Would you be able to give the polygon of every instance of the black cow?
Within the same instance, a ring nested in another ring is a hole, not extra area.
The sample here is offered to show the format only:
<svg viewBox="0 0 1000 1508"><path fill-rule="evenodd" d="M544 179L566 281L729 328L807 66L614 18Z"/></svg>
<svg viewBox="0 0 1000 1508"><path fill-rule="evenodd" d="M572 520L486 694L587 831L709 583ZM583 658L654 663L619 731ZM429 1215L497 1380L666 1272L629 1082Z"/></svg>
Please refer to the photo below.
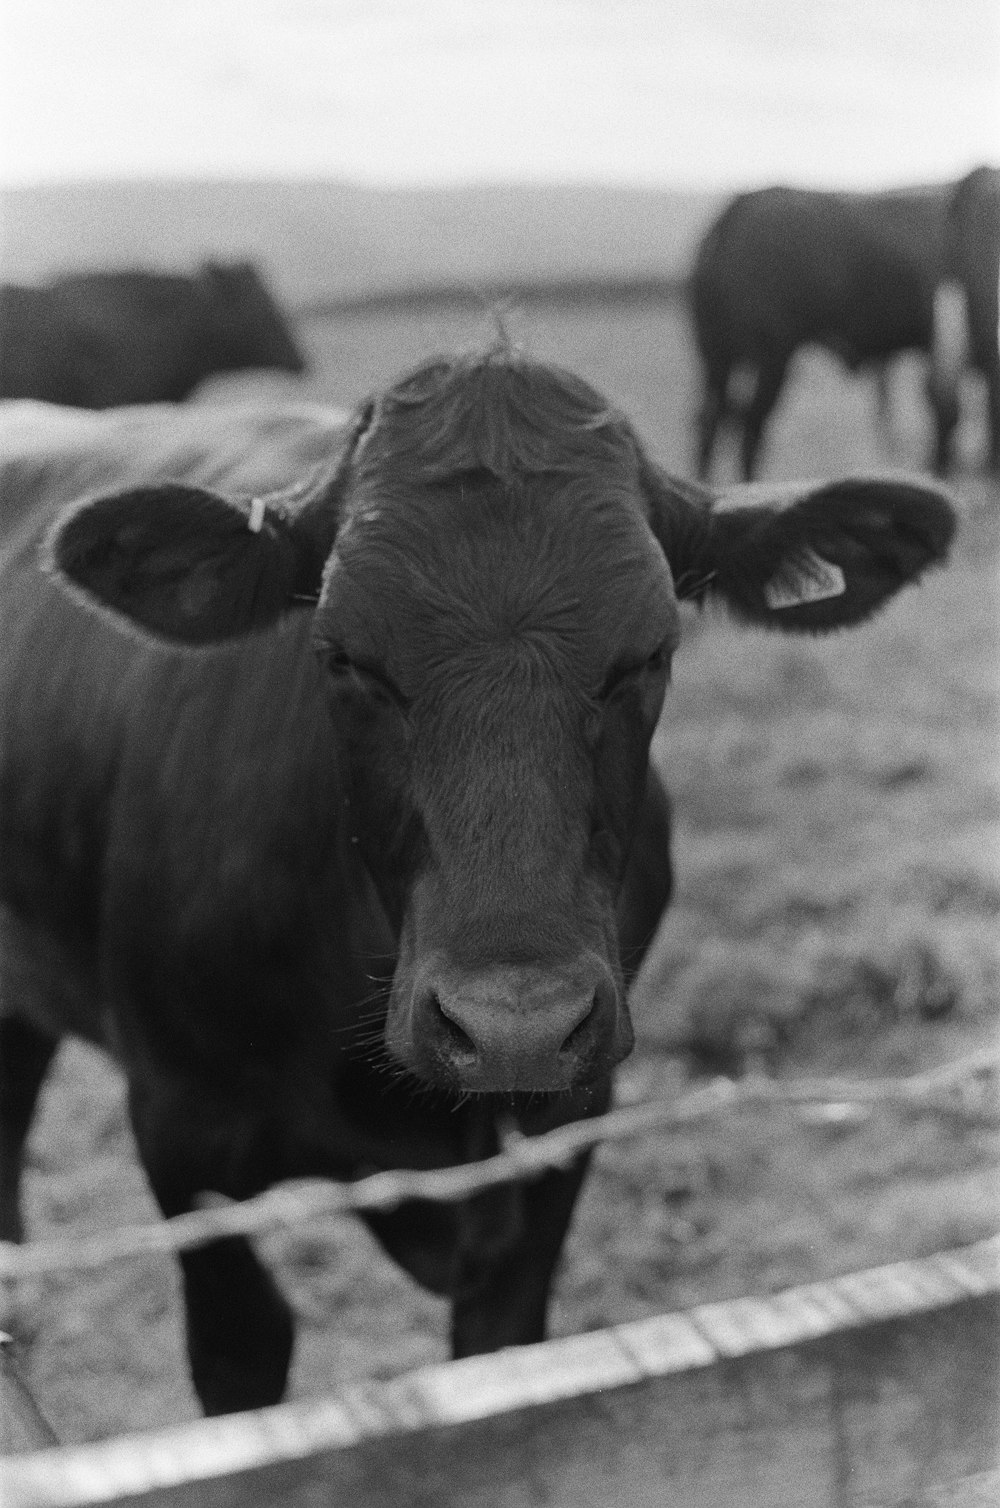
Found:
<svg viewBox="0 0 1000 1508"><path fill-rule="evenodd" d="M511 1116L526 1134L603 1111L633 1035L624 993L670 897L669 804L647 758L680 632L678 601L714 595L746 621L806 634L858 622L947 553L954 515L939 491L913 481L859 481L716 497L657 469L626 419L582 380L498 346L481 355L433 361L361 406L345 428L302 414L256 421L210 408L85 417L34 409L12 422L6 475L32 514L18 525L0 571L3 640L0 888L6 932L0 1095L3 1234L16 1236L17 1168L36 1092L59 1034L72 1030L108 1047L126 1072L137 1148L164 1214L184 1212L205 1188L241 1199L284 1177L460 1163L496 1150L498 1117ZM583 1157L571 1168L452 1207L415 1204L367 1220L386 1247L418 1280L451 1299L456 1356L542 1338L549 1285L586 1166ZM293 1340L288 1308L243 1240L225 1240L182 1256L192 1378L208 1412L266 1404L282 1394ZM260 498L284 467L285 489Z"/></svg>
<svg viewBox="0 0 1000 1508"><path fill-rule="evenodd" d="M95 409L132 404L184 400L204 378L214 373L254 368L276 368L299 373L305 365L285 319L254 266L248 262L229 266L208 262L193 276L138 271L91 273L62 277L43 287L0 285L0 398L30 398Z"/></svg>
<svg viewBox="0 0 1000 1508"><path fill-rule="evenodd" d="M990 461L993 469L1000 469L1000 334L998 330L998 283L1000 279L1000 168L980 165L957 184L949 205L946 232L946 276L955 282L964 298L967 326L969 364L980 371L986 380L990 442Z"/></svg>
<svg viewBox="0 0 1000 1508"><path fill-rule="evenodd" d="M698 419L698 472L707 478L720 421L731 416L739 424L743 476L755 475L765 426L777 402L792 358L800 348L814 343L833 351L852 371L868 365L880 372L886 359L910 349L930 352L933 339L933 308L943 252L946 190L934 189L855 195L773 186L734 197L705 235L697 254L690 286L694 328L703 369L704 395ZM934 462L941 469L958 413L954 387L928 380L927 392L936 423ZM749 372L753 387L747 402L738 404L731 389L737 371Z"/></svg>

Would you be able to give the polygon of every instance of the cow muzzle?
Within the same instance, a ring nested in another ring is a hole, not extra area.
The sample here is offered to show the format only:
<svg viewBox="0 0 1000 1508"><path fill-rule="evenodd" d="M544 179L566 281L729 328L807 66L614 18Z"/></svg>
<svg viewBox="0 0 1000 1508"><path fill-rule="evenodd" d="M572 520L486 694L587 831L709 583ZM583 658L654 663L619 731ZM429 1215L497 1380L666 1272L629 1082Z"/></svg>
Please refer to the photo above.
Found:
<svg viewBox="0 0 1000 1508"><path fill-rule="evenodd" d="M409 1031L394 1030L390 1019L387 1038L390 1051L423 1077L468 1092L547 1092L574 1089L605 1073L631 1051L633 1036L627 1012L610 968L594 953L558 968L498 964L479 969L459 969L438 958L417 970L408 1013Z"/></svg>

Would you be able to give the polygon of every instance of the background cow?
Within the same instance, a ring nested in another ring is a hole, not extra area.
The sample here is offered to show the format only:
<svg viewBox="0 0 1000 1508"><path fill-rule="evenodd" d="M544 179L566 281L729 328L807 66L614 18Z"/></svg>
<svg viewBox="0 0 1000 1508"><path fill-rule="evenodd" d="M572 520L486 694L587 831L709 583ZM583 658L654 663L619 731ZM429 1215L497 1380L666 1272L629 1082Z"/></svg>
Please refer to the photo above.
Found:
<svg viewBox="0 0 1000 1508"><path fill-rule="evenodd" d="M633 1034L624 992L670 896L669 811L647 757L680 631L679 600L716 597L747 622L807 634L859 622L948 552L954 515L938 490L892 479L713 494L665 475L649 458L628 421L583 381L500 347L480 356L431 362L360 406L347 426L303 413L234 418L221 409L87 416L13 410L5 480L21 499L2 567L3 655L0 850L5 1018L0 1025L0 1223L16 1236L18 1168L36 1094L60 1033L72 1030L110 1048L126 1073L136 1144L163 1212L178 1214L206 1187L242 1198L283 1177L476 1160L495 1150L501 1114L529 1133L602 1111ZM550 1281L586 1166L451 1206L412 1205L368 1220L386 1247L419 1281L450 1298L456 1356L542 1338ZM182 1255L191 1375L206 1411L247 1408L281 1396L293 1343L289 1307L244 1241L226 1240Z"/></svg>
<svg viewBox="0 0 1000 1508"><path fill-rule="evenodd" d="M89 273L62 277L43 287L0 286L0 397L31 398L95 409L131 404L183 400L209 374L253 368L276 368L298 373L306 366L285 319L253 263L223 264L208 262L193 276L134 271Z"/></svg>
<svg viewBox="0 0 1000 1508"><path fill-rule="evenodd" d="M852 370L876 364L907 350L931 351L933 335L933 301L942 263L946 190L933 189L875 194L847 194L774 187L736 196L710 228L699 247L690 283L694 328L703 369L704 395L698 419L698 472L703 478L709 474L719 423L729 417L739 423L741 470L747 479L756 473L765 427L779 397L791 359L800 348L815 343L833 351ZM928 398L936 419L935 461L940 469L958 414L955 388L928 382ZM736 403L731 384L738 370L750 372L753 387L747 402Z"/></svg>
<svg viewBox="0 0 1000 1508"><path fill-rule="evenodd" d="M946 230L945 275L956 283L964 299L967 322L967 356L970 365L981 372L986 380L991 466L1000 470L1000 333L998 329L998 283L1000 279L1000 168L979 166L958 183L949 203Z"/></svg>

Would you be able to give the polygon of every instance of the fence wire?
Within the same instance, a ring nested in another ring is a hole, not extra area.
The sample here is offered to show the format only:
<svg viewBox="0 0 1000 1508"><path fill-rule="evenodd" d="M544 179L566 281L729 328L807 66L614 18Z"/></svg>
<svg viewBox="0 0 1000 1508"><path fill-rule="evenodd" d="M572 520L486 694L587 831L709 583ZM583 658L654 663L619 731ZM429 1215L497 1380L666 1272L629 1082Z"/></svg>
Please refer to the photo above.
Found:
<svg viewBox="0 0 1000 1508"><path fill-rule="evenodd" d="M0 1241L0 1282L59 1272L83 1271L150 1254L174 1254L230 1236L254 1237L349 1213L387 1211L413 1200L458 1202L502 1184L541 1176L601 1144L679 1126L722 1112L754 1106L792 1106L803 1112L825 1106L832 1116L853 1107L907 1106L977 1118L1000 1119L997 1079L1000 1049L985 1049L912 1077L871 1079L803 1078L785 1082L759 1077L714 1080L671 1101L643 1101L530 1138L511 1125L499 1125L501 1152L480 1161L430 1170L385 1171L350 1182L316 1179L287 1181L241 1203L207 1191L194 1211L168 1219L78 1238L33 1242L22 1246Z"/></svg>

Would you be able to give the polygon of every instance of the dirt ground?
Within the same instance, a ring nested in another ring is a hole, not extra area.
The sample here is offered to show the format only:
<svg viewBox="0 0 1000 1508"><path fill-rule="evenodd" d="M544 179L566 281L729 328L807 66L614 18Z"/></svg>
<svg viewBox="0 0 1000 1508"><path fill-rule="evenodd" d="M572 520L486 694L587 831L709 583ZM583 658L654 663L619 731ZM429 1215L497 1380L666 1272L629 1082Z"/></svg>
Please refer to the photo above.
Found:
<svg viewBox="0 0 1000 1508"><path fill-rule="evenodd" d="M997 569L1000 493L974 466L984 442L978 392L971 393L956 492L963 522L953 564L862 629L822 642L755 635L718 615L692 616L654 749L676 801L678 894L634 994L639 1046L619 1077L622 1099L677 1096L694 1070L676 1044L695 1040L706 1072L752 1065L784 1078L804 1074L911 1075L997 1040L1000 847L997 843ZM876 1106L870 1113L754 1109L600 1150L567 1247L551 1318L554 1333L572 1332L716 1298L756 1292L973 1240L997 1228L997 1115L977 1096L962 1108ZM23 1338L22 1363L36 1397L63 1441L90 1439L197 1417L182 1354L177 1276L170 1261L147 1259L91 1274L25 1281L3 1297L6 1324ZM398 1272L358 1225L344 1221L269 1240L266 1247L301 1319L291 1394L306 1397L362 1376L385 1376L445 1356L445 1308ZM57 1060L31 1144L25 1203L30 1237L69 1236L155 1217L134 1155L118 1076L94 1051L70 1044ZM669 304L532 306L510 317L532 351L578 369L619 401L669 468L688 471L694 380L684 323ZM876 432L872 389L819 358L803 360L775 423L766 470L776 478L919 467L930 439L915 367L899 369L890 432ZM462 309L317 322L307 330L317 369L310 391L345 405L427 353L481 338L484 320Z"/></svg>

